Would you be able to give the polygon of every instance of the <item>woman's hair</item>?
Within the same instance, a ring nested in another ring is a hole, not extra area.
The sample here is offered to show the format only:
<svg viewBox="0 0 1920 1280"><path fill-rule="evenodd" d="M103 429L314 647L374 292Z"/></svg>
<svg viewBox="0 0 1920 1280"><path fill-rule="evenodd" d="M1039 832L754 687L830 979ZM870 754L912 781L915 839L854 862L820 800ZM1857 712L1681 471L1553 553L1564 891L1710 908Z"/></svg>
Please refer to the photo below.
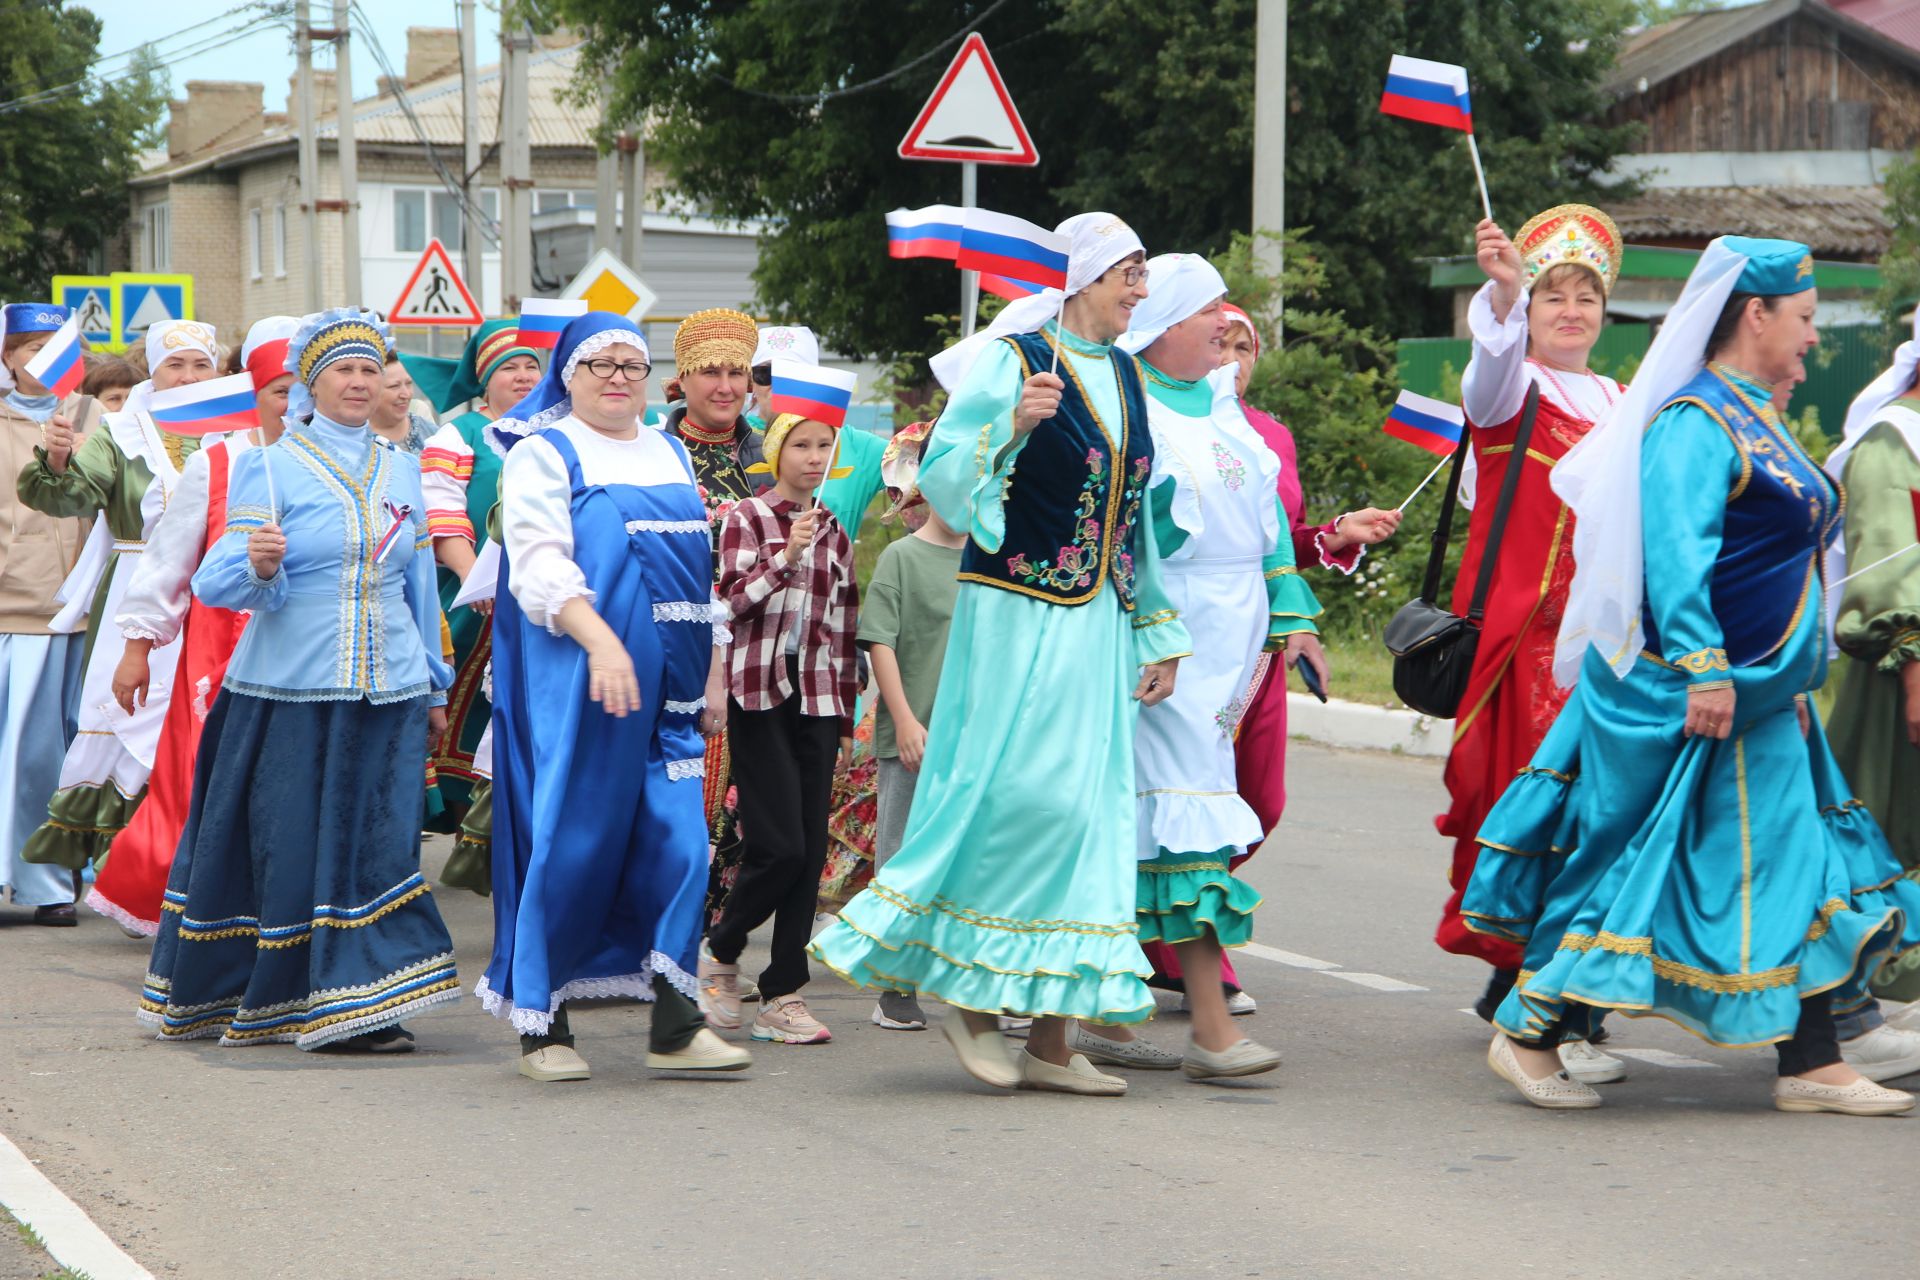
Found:
<svg viewBox="0 0 1920 1280"><path fill-rule="evenodd" d="M4 344L4 355L10 357L19 348L34 338L42 335L37 332L6 333Z"/></svg>
<svg viewBox="0 0 1920 1280"><path fill-rule="evenodd" d="M149 367L144 343L137 342L128 347L122 358L132 367L140 378L145 379L151 376L151 371Z"/></svg>
<svg viewBox="0 0 1920 1280"><path fill-rule="evenodd" d="M1781 299L1777 296L1767 296L1746 292L1735 292L1729 297L1708 338L1705 353L1708 359L1715 358L1722 349L1732 341L1739 322L1748 302L1759 297L1765 311L1771 313L1777 309Z"/></svg>
<svg viewBox="0 0 1920 1280"><path fill-rule="evenodd" d="M1598 275L1590 269L1578 263L1562 262L1551 267L1536 280L1530 288L1530 292L1538 292L1555 288L1572 288L1578 282L1583 281L1596 289L1604 300L1606 296L1606 290Z"/></svg>
<svg viewBox="0 0 1920 1280"><path fill-rule="evenodd" d="M95 360L89 360L81 389L83 394L96 397L107 391L122 388L133 388L141 378L128 361L118 356L105 355Z"/></svg>
<svg viewBox="0 0 1920 1280"><path fill-rule="evenodd" d="M232 375L246 371L243 355L244 347L237 345L230 348L220 370L221 374Z"/></svg>

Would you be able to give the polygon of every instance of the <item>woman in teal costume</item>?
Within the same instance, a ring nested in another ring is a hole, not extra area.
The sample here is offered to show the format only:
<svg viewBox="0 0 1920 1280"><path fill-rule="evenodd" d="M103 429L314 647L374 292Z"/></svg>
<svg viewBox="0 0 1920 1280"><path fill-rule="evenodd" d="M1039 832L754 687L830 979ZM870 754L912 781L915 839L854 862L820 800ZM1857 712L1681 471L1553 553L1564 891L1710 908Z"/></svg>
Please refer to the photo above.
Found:
<svg viewBox="0 0 1920 1280"><path fill-rule="evenodd" d="M970 534L920 785L901 849L811 948L814 957L859 986L930 994L954 1007L945 1031L969 1073L990 1085L1112 1095L1126 1087L1067 1049L1065 1018L1130 1024L1154 1011L1135 923L1134 729L1137 703L1154 704L1172 692L1176 660L1190 651L1187 633L1161 592L1158 558L1141 509L1153 455L1145 401L1135 361L1112 347L1145 290L1140 241L1109 214L1082 214L1060 226L1071 242L1067 292L1049 290L1006 308L990 329L936 358L935 373L957 390L933 432L918 485L945 521ZM1015 1066L994 1017L1003 1011L1036 1019L1022 1062Z"/></svg>
<svg viewBox="0 0 1920 1280"><path fill-rule="evenodd" d="M1721 1046L1776 1045L1781 1061L1773 1099L1780 1110L1892 1115L1913 1109L1914 1097L1870 1082L1841 1060L1832 1010L1863 998L1865 979L1883 960L1920 943L1920 887L1904 880L1877 826L1846 790L1808 695L1824 681L1828 643L1821 597L1823 558L1844 510L1840 492L1798 447L1770 404L1771 384L1798 376L1815 339L1811 254L1792 242L1725 237L1709 246L1620 408L1557 468L1553 485L1579 514L1578 570L1561 635L1555 674L1580 683L1540 749L1481 827L1482 853L1462 908L1471 926L1526 946L1522 975L1498 1011L1489 1064L1536 1106L1596 1107L1600 1095L1565 1075L1553 1050L1609 1010L1665 1017Z"/></svg>
<svg viewBox="0 0 1920 1280"><path fill-rule="evenodd" d="M470 401L477 406L447 421L428 441L421 455L422 478L439 572L441 603L453 646L457 678L448 698L449 730L431 761L438 786L430 800L429 829L456 832L470 805L484 805L485 779L475 770L474 753L489 720L490 706L483 687L491 646L491 599L468 608L453 604L488 539L488 518L498 498L502 458L485 439L485 430L531 391L542 375L535 350L519 341L516 318L490 320L477 329L451 370L430 367L422 357L406 357L404 362L443 413ZM443 883L486 893L490 870L464 842L443 873Z"/></svg>

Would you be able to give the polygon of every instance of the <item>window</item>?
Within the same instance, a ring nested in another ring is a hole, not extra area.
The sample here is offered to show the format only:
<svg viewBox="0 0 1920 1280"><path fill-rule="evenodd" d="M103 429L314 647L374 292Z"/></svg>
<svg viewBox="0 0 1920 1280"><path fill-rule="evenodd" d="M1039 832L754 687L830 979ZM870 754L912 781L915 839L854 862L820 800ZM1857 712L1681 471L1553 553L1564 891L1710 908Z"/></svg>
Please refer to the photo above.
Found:
<svg viewBox="0 0 1920 1280"><path fill-rule="evenodd" d="M403 252L419 252L426 247L426 192L417 190L399 190L394 193L394 242L397 250Z"/></svg>
<svg viewBox="0 0 1920 1280"><path fill-rule="evenodd" d="M439 239L450 253L463 250L465 222L462 206L453 194L444 190L401 189L394 192L395 223L394 246L396 252L416 253L425 249L429 236ZM484 189L474 194L487 221L496 221L498 216L498 192L492 189Z"/></svg>
<svg viewBox="0 0 1920 1280"><path fill-rule="evenodd" d="M594 191L537 191L534 200L534 212L538 214L570 208L591 210L595 207L596 195Z"/></svg>
<svg viewBox="0 0 1920 1280"><path fill-rule="evenodd" d="M165 272L171 269L170 236L170 209L168 203L162 202L145 208L142 215L142 225L146 259L146 270L155 272Z"/></svg>
<svg viewBox="0 0 1920 1280"><path fill-rule="evenodd" d="M249 210L249 261L251 278L257 280L261 278L263 273L263 210L257 207Z"/></svg>
<svg viewBox="0 0 1920 1280"><path fill-rule="evenodd" d="M283 278L287 275L287 210L284 204L275 206L274 215L275 271L276 277Z"/></svg>

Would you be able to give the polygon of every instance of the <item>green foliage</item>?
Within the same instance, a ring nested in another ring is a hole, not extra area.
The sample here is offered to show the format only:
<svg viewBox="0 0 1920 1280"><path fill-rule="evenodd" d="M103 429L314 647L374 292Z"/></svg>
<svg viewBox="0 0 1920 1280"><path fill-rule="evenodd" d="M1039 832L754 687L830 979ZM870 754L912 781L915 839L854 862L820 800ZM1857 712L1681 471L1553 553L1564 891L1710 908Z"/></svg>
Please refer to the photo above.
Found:
<svg viewBox="0 0 1920 1280"><path fill-rule="evenodd" d="M0 114L0 298L46 298L51 275L84 270L89 258L125 225L128 203L125 181L135 170L139 149L153 140L166 99L166 83L150 54L136 59L128 74ZM0 101L11 101L84 79L97 51L102 22L92 12L55 0L8 0L0 10Z"/></svg>
<svg viewBox="0 0 1920 1280"><path fill-rule="evenodd" d="M1900 319L1920 301L1920 153L1892 164L1886 176L1885 191L1887 213L1892 229L1888 247L1879 262L1882 283L1877 299L1886 326L1893 332L1901 331Z"/></svg>
<svg viewBox="0 0 1920 1280"><path fill-rule="evenodd" d="M543 13L586 34L580 85L610 84L609 127L647 117L651 161L665 167L682 194L722 217L770 219L755 279L761 305L775 316L812 324L828 347L859 357L925 356L956 296L954 272L939 262L893 262L884 255L884 211L958 199L959 175L954 166L900 161L894 148L951 56L953 36L978 21L1043 157L1035 169L982 168L980 203L1048 224L1090 207L1124 215L1152 250L1222 251L1251 220L1254 0L839 0L831 6L782 0L543 0ZM1392 53L1409 50L1473 67L1476 125L1498 212L1513 223L1554 202L1619 194L1597 175L1632 133L1589 124L1605 106L1595 86L1638 7L1634 0L1530 0L1526 5L1455 0L1295 0L1289 34L1287 193L1290 225L1319 228L1325 304L1383 332L1428 332L1445 325L1448 300L1425 286L1417 258L1467 250L1479 210L1462 136L1379 114L1377 86Z"/></svg>

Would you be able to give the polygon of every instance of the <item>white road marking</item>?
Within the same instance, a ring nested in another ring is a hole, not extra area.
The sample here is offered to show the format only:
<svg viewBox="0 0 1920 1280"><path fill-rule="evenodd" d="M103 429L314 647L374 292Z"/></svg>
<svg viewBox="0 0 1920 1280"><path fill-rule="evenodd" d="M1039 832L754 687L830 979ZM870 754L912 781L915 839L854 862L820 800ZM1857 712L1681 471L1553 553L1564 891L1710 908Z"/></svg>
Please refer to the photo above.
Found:
<svg viewBox="0 0 1920 1280"><path fill-rule="evenodd" d="M1633 1059L1657 1066L1686 1069L1718 1069L1719 1064L1656 1048L1623 1048L1608 1044L1601 1047L1601 1051L1620 1057Z"/></svg>
<svg viewBox="0 0 1920 1280"><path fill-rule="evenodd" d="M1249 943L1235 950L1240 954L1248 954L1291 967L1317 971L1322 971L1338 969L1340 965L1257 943Z"/></svg>
<svg viewBox="0 0 1920 1280"><path fill-rule="evenodd" d="M1374 973L1329 969L1321 971L1325 976L1344 980L1371 989L1388 992L1419 992L1427 990L1426 988Z"/></svg>
<svg viewBox="0 0 1920 1280"><path fill-rule="evenodd" d="M155 1280L151 1273L120 1249L81 1209L42 1174L17 1146L0 1134L0 1205L36 1233L49 1253L63 1267L96 1280Z"/></svg>

